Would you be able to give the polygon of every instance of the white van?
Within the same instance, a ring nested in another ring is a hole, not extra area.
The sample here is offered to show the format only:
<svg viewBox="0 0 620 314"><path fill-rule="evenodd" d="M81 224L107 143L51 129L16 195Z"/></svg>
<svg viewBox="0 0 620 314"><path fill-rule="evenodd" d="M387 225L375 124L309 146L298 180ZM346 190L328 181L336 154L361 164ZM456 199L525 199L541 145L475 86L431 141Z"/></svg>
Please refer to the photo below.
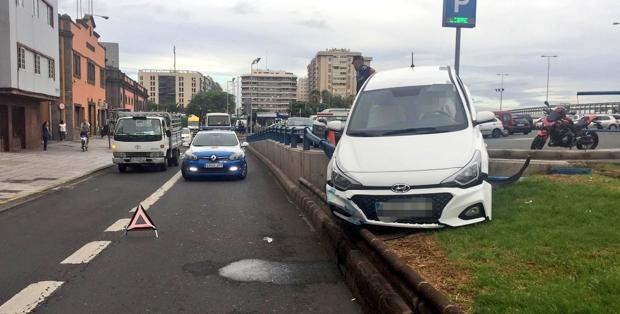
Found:
<svg viewBox="0 0 620 314"><path fill-rule="evenodd" d="M230 115L226 113L207 113L205 119L205 127L201 128L204 130L211 130L215 129L226 130L232 130L233 128Z"/></svg>
<svg viewBox="0 0 620 314"><path fill-rule="evenodd" d="M342 136L328 165L326 190L328 202L335 215L351 223L416 228L427 228L456 227L490 220L492 215L491 185L486 180L489 158L478 124L494 120L493 112L476 112L467 89L450 67L416 67L379 72L368 79L357 97L347 122L333 121L327 124L330 129L343 131Z"/></svg>

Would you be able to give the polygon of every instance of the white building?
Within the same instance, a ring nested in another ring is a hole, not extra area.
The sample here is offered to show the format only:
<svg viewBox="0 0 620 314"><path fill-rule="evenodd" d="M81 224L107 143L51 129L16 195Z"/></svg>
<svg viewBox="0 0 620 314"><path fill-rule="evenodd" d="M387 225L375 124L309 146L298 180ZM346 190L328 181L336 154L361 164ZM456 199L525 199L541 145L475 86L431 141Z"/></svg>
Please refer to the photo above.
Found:
<svg viewBox="0 0 620 314"><path fill-rule="evenodd" d="M241 77L241 94L243 106L248 106L251 102L252 111L288 112L291 104L297 97L297 78L293 73L282 71L260 70L255 70L250 74L246 74Z"/></svg>
<svg viewBox="0 0 620 314"><path fill-rule="evenodd" d="M215 90L222 90L210 76L206 76L197 71L177 70L139 69L139 83L149 90L149 100L158 104L176 104L186 108L189 104L193 96L200 92Z"/></svg>
<svg viewBox="0 0 620 314"><path fill-rule="evenodd" d="M59 59L59 40L57 4L57 0L6 0L0 2L0 61L0 151L36 147L40 145L42 121L50 121L49 103L58 99L60 94Z"/></svg>

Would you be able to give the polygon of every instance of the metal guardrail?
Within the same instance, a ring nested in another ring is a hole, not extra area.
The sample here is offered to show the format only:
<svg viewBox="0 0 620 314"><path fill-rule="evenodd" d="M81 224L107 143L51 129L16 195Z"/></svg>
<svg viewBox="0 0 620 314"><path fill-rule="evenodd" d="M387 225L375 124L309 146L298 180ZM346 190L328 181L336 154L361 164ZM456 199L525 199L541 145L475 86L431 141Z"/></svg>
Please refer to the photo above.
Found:
<svg viewBox="0 0 620 314"><path fill-rule="evenodd" d="M247 142L253 142L270 139L292 147L293 148L297 148L299 139L301 139L303 144L303 150L309 150L313 148L321 148L330 160L336 147L326 139L319 137L312 133L311 129L307 127L302 129L300 128L295 128L280 126L275 127L270 127L262 130L247 137Z"/></svg>

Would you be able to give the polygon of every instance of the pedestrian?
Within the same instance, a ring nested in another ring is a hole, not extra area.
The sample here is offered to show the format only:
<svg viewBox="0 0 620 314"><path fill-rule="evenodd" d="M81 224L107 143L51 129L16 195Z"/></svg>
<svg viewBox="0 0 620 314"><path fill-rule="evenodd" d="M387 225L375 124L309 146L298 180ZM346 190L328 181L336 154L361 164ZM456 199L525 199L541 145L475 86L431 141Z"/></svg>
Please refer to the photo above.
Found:
<svg viewBox="0 0 620 314"><path fill-rule="evenodd" d="M354 56L352 63L356 71L357 93L358 93L365 82L370 76L376 72L374 69L369 66L364 64L364 58L361 56Z"/></svg>
<svg viewBox="0 0 620 314"><path fill-rule="evenodd" d="M43 148L45 152L47 150L47 146L50 135L49 127L48 125L48 121L44 121L43 125L42 126L42 134Z"/></svg>
<svg viewBox="0 0 620 314"><path fill-rule="evenodd" d="M63 121L65 120L60 120L59 127L59 135L60 141L64 141L66 137L66 123Z"/></svg>

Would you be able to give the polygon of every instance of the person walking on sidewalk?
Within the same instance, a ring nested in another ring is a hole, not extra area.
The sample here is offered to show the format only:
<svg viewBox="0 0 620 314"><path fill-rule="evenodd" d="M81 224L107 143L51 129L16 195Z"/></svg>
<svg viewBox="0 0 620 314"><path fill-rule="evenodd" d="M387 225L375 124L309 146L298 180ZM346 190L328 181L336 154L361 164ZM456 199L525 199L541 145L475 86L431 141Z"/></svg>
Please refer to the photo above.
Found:
<svg viewBox="0 0 620 314"><path fill-rule="evenodd" d="M50 135L50 129L49 131L48 121L44 121L44 122L42 126L42 134L43 148L45 152L47 150L47 146Z"/></svg>
<svg viewBox="0 0 620 314"><path fill-rule="evenodd" d="M60 141L64 141L66 137L66 123L63 121L65 120L60 120L59 127L59 135Z"/></svg>

